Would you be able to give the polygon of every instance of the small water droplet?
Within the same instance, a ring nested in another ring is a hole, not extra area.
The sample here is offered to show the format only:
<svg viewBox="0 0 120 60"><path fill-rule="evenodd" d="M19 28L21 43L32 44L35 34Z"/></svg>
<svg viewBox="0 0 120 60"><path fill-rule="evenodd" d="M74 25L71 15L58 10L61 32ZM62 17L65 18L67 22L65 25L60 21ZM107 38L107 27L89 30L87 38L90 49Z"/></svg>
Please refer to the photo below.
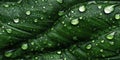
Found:
<svg viewBox="0 0 120 60"><path fill-rule="evenodd" d="M105 37L110 40L114 38L115 32L113 32L109 34Z"/></svg>
<svg viewBox="0 0 120 60"><path fill-rule="evenodd" d="M101 12L100 15L103 15Z"/></svg>
<svg viewBox="0 0 120 60"><path fill-rule="evenodd" d="M116 14L115 17L115 19L120 19L120 14Z"/></svg>
<svg viewBox="0 0 120 60"><path fill-rule="evenodd" d="M44 9L47 7L43 6Z"/></svg>
<svg viewBox="0 0 120 60"><path fill-rule="evenodd" d="M89 43L86 47L86 49L91 49L92 45L90 44Z"/></svg>
<svg viewBox="0 0 120 60"><path fill-rule="evenodd" d="M57 0L58 3L63 3L63 0Z"/></svg>
<svg viewBox="0 0 120 60"><path fill-rule="evenodd" d="M38 19L34 19L34 22L38 22Z"/></svg>
<svg viewBox="0 0 120 60"><path fill-rule="evenodd" d="M103 49L100 49L100 52L103 52Z"/></svg>
<svg viewBox="0 0 120 60"><path fill-rule="evenodd" d="M101 43L104 43L104 40L101 40Z"/></svg>
<svg viewBox="0 0 120 60"><path fill-rule="evenodd" d="M35 57L35 59L38 59L38 57Z"/></svg>
<svg viewBox="0 0 120 60"><path fill-rule="evenodd" d="M74 25L75 25L79 24L79 20L77 19L73 19L72 21L71 19L71 24Z"/></svg>
<svg viewBox="0 0 120 60"><path fill-rule="evenodd" d="M111 6L107 6L104 8L104 12L107 14L112 13L110 12L114 11L114 6L116 5L109 5Z"/></svg>
<svg viewBox="0 0 120 60"><path fill-rule="evenodd" d="M103 6L99 5L98 8L101 9L102 7Z"/></svg>
<svg viewBox="0 0 120 60"><path fill-rule="evenodd" d="M79 17L79 19L83 19L83 17Z"/></svg>
<svg viewBox="0 0 120 60"><path fill-rule="evenodd" d="M14 19L14 22L17 23L19 22L19 19Z"/></svg>
<svg viewBox="0 0 120 60"><path fill-rule="evenodd" d="M12 33L12 29L6 29L7 33Z"/></svg>
<svg viewBox="0 0 120 60"><path fill-rule="evenodd" d="M114 45L114 42L109 42L110 45Z"/></svg>
<svg viewBox="0 0 120 60"><path fill-rule="evenodd" d="M30 15L32 13L30 11L26 11L26 15Z"/></svg>
<svg viewBox="0 0 120 60"><path fill-rule="evenodd" d="M11 57L12 53L12 51L6 51L4 55L6 56L4 57Z"/></svg>
<svg viewBox="0 0 120 60"><path fill-rule="evenodd" d="M9 5L5 4L4 7L9 7Z"/></svg>
<svg viewBox="0 0 120 60"><path fill-rule="evenodd" d="M64 11L59 11L58 14L60 16L64 15Z"/></svg>
<svg viewBox="0 0 120 60"><path fill-rule="evenodd" d="M73 40L77 40L79 39L75 36L74 35Z"/></svg>
<svg viewBox="0 0 120 60"><path fill-rule="evenodd" d="M93 44L95 41L96 40L92 40Z"/></svg>
<svg viewBox="0 0 120 60"><path fill-rule="evenodd" d="M85 6L80 6L79 9L80 12L84 12L86 10Z"/></svg>
<svg viewBox="0 0 120 60"><path fill-rule="evenodd" d="M20 0L16 3L21 3L23 1L21 0Z"/></svg>
<svg viewBox="0 0 120 60"><path fill-rule="evenodd" d="M28 49L28 44L22 44L21 48L24 50Z"/></svg>
<svg viewBox="0 0 120 60"><path fill-rule="evenodd" d="M57 51L57 54L61 54L62 52L61 51Z"/></svg>
<svg viewBox="0 0 120 60"><path fill-rule="evenodd" d="M62 59L65 60L67 60L67 58Z"/></svg>
<svg viewBox="0 0 120 60"><path fill-rule="evenodd" d="M34 45L34 42L31 42L31 45Z"/></svg>

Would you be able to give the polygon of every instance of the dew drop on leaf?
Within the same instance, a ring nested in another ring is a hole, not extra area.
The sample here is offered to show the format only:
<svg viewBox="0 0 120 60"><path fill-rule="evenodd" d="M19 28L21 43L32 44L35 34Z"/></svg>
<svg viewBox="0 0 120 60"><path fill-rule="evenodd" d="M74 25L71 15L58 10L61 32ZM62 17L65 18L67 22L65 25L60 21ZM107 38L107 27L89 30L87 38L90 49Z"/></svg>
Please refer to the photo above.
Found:
<svg viewBox="0 0 120 60"><path fill-rule="evenodd" d="M6 29L7 33L12 33L12 29Z"/></svg>
<svg viewBox="0 0 120 60"><path fill-rule="evenodd" d="M92 45L90 44L89 43L86 47L86 49L91 49Z"/></svg>
<svg viewBox="0 0 120 60"><path fill-rule="evenodd" d="M12 51L6 51L4 55L6 56L4 57L11 57L12 53Z"/></svg>
<svg viewBox="0 0 120 60"><path fill-rule="evenodd" d="M57 54L61 54L62 52L61 51L57 51Z"/></svg>
<svg viewBox="0 0 120 60"><path fill-rule="evenodd" d="M116 5L109 5L111 6L107 6L104 8L104 12L107 14L108 14L114 11L114 6Z"/></svg>
<svg viewBox="0 0 120 60"><path fill-rule="evenodd" d="M102 7L103 6L99 5L98 8L101 9Z"/></svg>
<svg viewBox="0 0 120 60"><path fill-rule="evenodd" d="M100 49L100 52L103 52L103 49Z"/></svg>
<svg viewBox="0 0 120 60"><path fill-rule="evenodd" d="M5 4L4 7L9 7L9 5Z"/></svg>
<svg viewBox="0 0 120 60"><path fill-rule="evenodd" d="M114 38L114 36L115 32L113 32L109 34L105 37L110 40Z"/></svg>
<svg viewBox="0 0 120 60"><path fill-rule="evenodd" d="M80 12L84 12L86 10L85 6L80 6L79 9Z"/></svg>
<svg viewBox="0 0 120 60"><path fill-rule="evenodd" d="M59 11L58 14L60 16L64 15L64 11Z"/></svg>
<svg viewBox="0 0 120 60"><path fill-rule="evenodd" d="M32 13L30 11L26 11L26 15L30 15Z"/></svg>
<svg viewBox="0 0 120 60"><path fill-rule="evenodd" d="M120 14L116 14L115 16L115 20L116 18L117 20L120 19Z"/></svg>
<svg viewBox="0 0 120 60"><path fill-rule="evenodd" d="M79 20L77 19L73 19L72 21L71 19L71 24L74 25L75 25L79 24Z"/></svg>
<svg viewBox="0 0 120 60"><path fill-rule="evenodd" d="M110 41L109 44L111 45L115 45L113 44L115 43Z"/></svg>
<svg viewBox="0 0 120 60"><path fill-rule="evenodd" d="M63 0L57 0L58 3L63 3Z"/></svg>
<svg viewBox="0 0 120 60"><path fill-rule="evenodd" d="M34 19L34 22L38 22L38 19Z"/></svg>
<svg viewBox="0 0 120 60"><path fill-rule="evenodd" d="M14 19L14 22L17 23L19 22L19 19Z"/></svg>
<svg viewBox="0 0 120 60"><path fill-rule="evenodd" d="M28 44L22 44L21 48L24 50L28 49Z"/></svg>
<svg viewBox="0 0 120 60"><path fill-rule="evenodd" d="M101 43L104 43L104 40L101 40Z"/></svg>

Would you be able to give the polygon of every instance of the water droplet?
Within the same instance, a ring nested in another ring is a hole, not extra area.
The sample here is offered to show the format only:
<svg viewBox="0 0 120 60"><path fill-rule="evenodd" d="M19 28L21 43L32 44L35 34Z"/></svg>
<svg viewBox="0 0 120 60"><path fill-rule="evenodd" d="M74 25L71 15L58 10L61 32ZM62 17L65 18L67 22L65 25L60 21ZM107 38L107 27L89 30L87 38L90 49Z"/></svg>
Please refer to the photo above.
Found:
<svg viewBox="0 0 120 60"><path fill-rule="evenodd" d="M101 40L101 43L104 43L104 40Z"/></svg>
<svg viewBox="0 0 120 60"><path fill-rule="evenodd" d="M16 3L21 3L23 1L21 0L20 0Z"/></svg>
<svg viewBox="0 0 120 60"><path fill-rule="evenodd" d="M4 55L6 56L4 57L11 57L12 53L12 51L8 51L7 52L6 51Z"/></svg>
<svg viewBox="0 0 120 60"><path fill-rule="evenodd" d="M91 49L92 45L90 44L89 43L86 47L86 49Z"/></svg>
<svg viewBox="0 0 120 60"><path fill-rule="evenodd" d="M45 17L41 17L42 21L44 18Z"/></svg>
<svg viewBox="0 0 120 60"><path fill-rule="evenodd" d="M24 50L28 49L28 44L22 44L21 48Z"/></svg>
<svg viewBox="0 0 120 60"><path fill-rule="evenodd" d="M31 42L31 45L34 45L34 42Z"/></svg>
<svg viewBox="0 0 120 60"><path fill-rule="evenodd" d="M101 12L100 15L103 15Z"/></svg>
<svg viewBox="0 0 120 60"><path fill-rule="evenodd" d="M63 52L59 51L58 50L57 54L61 54Z"/></svg>
<svg viewBox="0 0 120 60"><path fill-rule="evenodd" d="M114 6L116 5L109 5L111 6L107 6L104 8L104 12L107 14L112 13L110 12L114 11Z"/></svg>
<svg viewBox="0 0 120 60"><path fill-rule="evenodd" d="M103 52L103 49L100 49L100 52Z"/></svg>
<svg viewBox="0 0 120 60"><path fill-rule="evenodd" d="M63 0L57 0L57 2L62 3L63 3Z"/></svg>
<svg viewBox="0 0 120 60"><path fill-rule="evenodd" d="M12 33L12 29L6 29L7 33Z"/></svg>
<svg viewBox="0 0 120 60"><path fill-rule="evenodd" d="M58 14L60 16L64 15L64 11L59 11Z"/></svg>
<svg viewBox="0 0 120 60"><path fill-rule="evenodd" d="M96 40L92 40L93 44L95 41Z"/></svg>
<svg viewBox="0 0 120 60"><path fill-rule="evenodd" d="M103 6L99 5L98 8L101 9L102 7Z"/></svg>
<svg viewBox="0 0 120 60"><path fill-rule="evenodd" d="M43 6L44 9L47 7Z"/></svg>
<svg viewBox="0 0 120 60"><path fill-rule="evenodd" d="M105 37L110 40L114 38L115 32L113 32L109 34Z"/></svg>
<svg viewBox="0 0 120 60"><path fill-rule="evenodd" d="M71 22L72 25L76 25L79 24L79 20L77 19L73 19Z"/></svg>
<svg viewBox="0 0 120 60"><path fill-rule="evenodd" d="M109 42L110 45L114 45L114 42Z"/></svg>
<svg viewBox="0 0 120 60"><path fill-rule="evenodd" d="M9 7L9 5L5 4L4 7Z"/></svg>
<svg viewBox="0 0 120 60"><path fill-rule="evenodd" d="M30 11L26 11L26 15L30 15L32 13Z"/></svg>
<svg viewBox="0 0 120 60"><path fill-rule="evenodd" d="M86 10L85 6L80 6L79 9L80 12L84 12Z"/></svg>
<svg viewBox="0 0 120 60"><path fill-rule="evenodd" d="M19 19L14 19L14 22L17 23L19 22Z"/></svg>
<svg viewBox="0 0 120 60"><path fill-rule="evenodd" d="M79 39L75 36L74 35L73 40L77 40Z"/></svg>
<svg viewBox="0 0 120 60"><path fill-rule="evenodd" d="M115 17L115 19L120 19L120 14L116 14Z"/></svg>
<svg viewBox="0 0 120 60"><path fill-rule="evenodd" d="M83 19L83 17L79 17L79 19Z"/></svg>
<svg viewBox="0 0 120 60"><path fill-rule="evenodd" d="M34 22L38 22L38 19L34 19Z"/></svg>
<svg viewBox="0 0 120 60"><path fill-rule="evenodd" d="M65 60L67 60L67 58L62 59Z"/></svg>
<svg viewBox="0 0 120 60"><path fill-rule="evenodd" d="M35 59L38 59L38 57L35 57Z"/></svg>

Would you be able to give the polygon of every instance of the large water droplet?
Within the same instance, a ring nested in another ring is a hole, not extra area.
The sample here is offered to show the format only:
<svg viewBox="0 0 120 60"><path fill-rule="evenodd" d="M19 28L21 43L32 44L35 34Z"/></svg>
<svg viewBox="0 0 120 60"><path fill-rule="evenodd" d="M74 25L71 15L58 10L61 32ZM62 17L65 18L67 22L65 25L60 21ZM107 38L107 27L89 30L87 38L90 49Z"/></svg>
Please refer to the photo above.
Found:
<svg viewBox="0 0 120 60"><path fill-rule="evenodd" d="M115 17L115 19L120 19L120 14L116 14Z"/></svg>
<svg viewBox="0 0 120 60"><path fill-rule="evenodd" d="M12 51L6 51L4 55L6 56L4 57L11 57L12 53Z"/></svg>
<svg viewBox="0 0 120 60"><path fill-rule="evenodd" d="M115 32L113 32L109 34L105 37L110 40L114 38Z"/></svg>
<svg viewBox="0 0 120 60"><path fill-rule="evenodd" d="M19 19L14 19L14 22L17 23L19 22Z"/></svg>
<svg viewBox="0 0 120 60"><path fill-rule="evenodd" d="M110 12L114 11L114 6L116 5L109 5L111 6L107 6L104 8L104 12L107 14L112 13Z"/></svg>
<svg viewBox="0 0 120 60"><path fill-rule="evenodd" d="M86 47L86 49L91 49L92 45L90 44L89 43Z"/></svg>
<svg viewBox="0 0 120 60"><path fill-rule="evenodd" d="M80 12L84 12L86 10L85 6L80 6L79 9Z"/></svg>
<svg viewBox="0 0 120 60"><path fill-rule="evenodd" d="M32 13L30 11L26 11L26 15L30 15Z"/></svg>
<svg viewBox="0 0 120 60"><path fill-rule="evenodd" d="M12 29L6 29L7 33L12 33Z"/></svg>
<svg viewBox="0 0 120 60"><path fill-rule="evenodd" d="M62 3L63 3L63 0L57 0L57 2Z"/></svg>
<svg viewBox="0 0 120 60"><path fill-rule="evenodd" d="M21 48L24 50L28 49L28 44L22 44Z"/></svg>
<svg viewBox="0 0 120 60"><path fill-rule="evenodd" d="M71 19L71 24L74 25L75 25L79 24L79 20L77 19L73 19L72 21Z"/></svg>

